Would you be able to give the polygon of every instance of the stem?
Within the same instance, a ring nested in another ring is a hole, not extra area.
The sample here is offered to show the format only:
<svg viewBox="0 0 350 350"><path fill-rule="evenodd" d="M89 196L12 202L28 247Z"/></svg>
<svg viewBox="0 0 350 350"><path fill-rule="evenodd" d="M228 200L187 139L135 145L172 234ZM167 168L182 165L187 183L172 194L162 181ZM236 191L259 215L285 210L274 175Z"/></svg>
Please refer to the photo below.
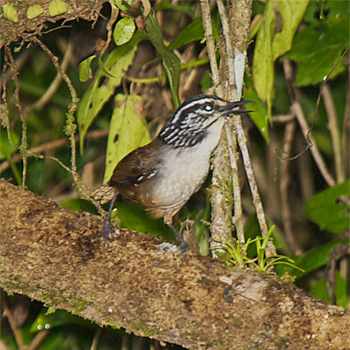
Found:
<svg viewBox="0 0 350 350"><path fill-rule="evenodd" d="M333 98L329 85L325 84L322 89L321 92L327 114L328 120L328 127L330 132L333 148L335 163L335 167L337 183L341 183L345 180L345 176L342 161L341 142L341 138L338 125L338 120Z"/></svg>

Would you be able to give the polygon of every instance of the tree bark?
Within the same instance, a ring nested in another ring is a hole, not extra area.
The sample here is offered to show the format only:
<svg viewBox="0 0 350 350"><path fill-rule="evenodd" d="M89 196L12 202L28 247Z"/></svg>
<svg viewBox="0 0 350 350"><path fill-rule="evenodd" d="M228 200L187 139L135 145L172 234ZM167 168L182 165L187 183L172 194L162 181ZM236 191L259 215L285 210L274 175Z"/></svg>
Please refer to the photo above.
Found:
<svg viewBox="0 0 350 350"><path fill-rule="evenodd" d="M139 335L181 345L189 349L283 349L349 349L348 337L350 321L350 312L317 300L286 282L279 281L276 277L228 268L217 260L169 251L161 240L138 232L123 230L113 236L106 249L99 238L103 218L82 212L73 212L66 208L59 207L56 203L0 180L1 208L1 270L0 285L7 293L20 293L53 307L76 313L101 325L111 325Z"/></svg>

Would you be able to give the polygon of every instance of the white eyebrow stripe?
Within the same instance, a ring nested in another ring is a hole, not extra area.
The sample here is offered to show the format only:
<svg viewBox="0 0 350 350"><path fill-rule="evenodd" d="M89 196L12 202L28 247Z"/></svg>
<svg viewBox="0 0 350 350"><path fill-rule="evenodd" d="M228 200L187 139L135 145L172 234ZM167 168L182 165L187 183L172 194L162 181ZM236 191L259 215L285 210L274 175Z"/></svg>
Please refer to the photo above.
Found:
<svg viewBox="0 0 350 350"><path fill-rule="evenodd" d="M172 121L174 123L178 121L179 117L184 109L190 108L195 105L198 104L200 104L208 102L213 102L213 99L211 98L202 98L204 99L195 100L181 107L175 114Z"/></svg>

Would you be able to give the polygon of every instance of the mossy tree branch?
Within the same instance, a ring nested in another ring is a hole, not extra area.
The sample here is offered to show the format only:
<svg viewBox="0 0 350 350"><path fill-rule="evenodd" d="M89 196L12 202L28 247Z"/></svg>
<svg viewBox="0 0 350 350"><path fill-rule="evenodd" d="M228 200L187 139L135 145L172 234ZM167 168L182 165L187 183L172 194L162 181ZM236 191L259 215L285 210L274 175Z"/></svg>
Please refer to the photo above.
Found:
<svg viewBox="0 0 350 350"><path fill-rule="evenodd" d="M251 348L258 345L260 349L273 349L284 344L290 349L303 349L306 345L310 349L348 349L349 311L320 302L285 282L281 282L273 277L228 268L216 260L162 251L161 241L148 235L126 230L114 235L106 250L99 239L102 222L102 218L85 213L73 212L37 195L1 180L0 184L1 206L1 270L0 285L7 293L20 293L54 307L76 313L101 325L113 325L118 328L122 327L135 334L178 344L190 349L214 349Z"/></svg>

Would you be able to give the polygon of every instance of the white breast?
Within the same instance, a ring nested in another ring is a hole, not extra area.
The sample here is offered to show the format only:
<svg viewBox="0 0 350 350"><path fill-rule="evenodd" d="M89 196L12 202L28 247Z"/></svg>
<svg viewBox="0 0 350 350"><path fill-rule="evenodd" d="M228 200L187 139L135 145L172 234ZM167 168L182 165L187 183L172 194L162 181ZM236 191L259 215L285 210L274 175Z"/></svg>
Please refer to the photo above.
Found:
<svg viewBox="0 0 350 350"><path fill-rule="evenodd" d="M152 197L163 206L171 205L187 201L195 191L197 191L205 180L209 171L210 161L211 154L216 147L219 141L224 120L225 119L221 118L208 128L206 137L198 144L189 148L180 148L176 149L169 146L162 154L162 165L161 170L158 175L157 186L153 188Z"/></svg>

